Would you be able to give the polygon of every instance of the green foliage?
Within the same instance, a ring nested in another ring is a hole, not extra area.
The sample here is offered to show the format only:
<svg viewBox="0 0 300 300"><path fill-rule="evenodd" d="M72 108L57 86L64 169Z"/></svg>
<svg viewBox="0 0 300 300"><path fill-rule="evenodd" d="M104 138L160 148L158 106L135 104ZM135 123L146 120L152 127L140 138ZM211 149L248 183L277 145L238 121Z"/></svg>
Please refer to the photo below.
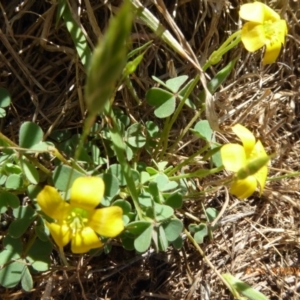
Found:
<svg viewBox="0 0 300 300"><path fill-rule="evenodd" d="M208 222L197 224L190 224L189 226L189 230L194 236L195 241L199 244L201 244L204 242L204 238L208 235L211 239L212 237L212 232L217 228L215 227L211 227L209 223L211 222L217 217L218 213L216 209L210 207L205 210L205 213L207 221Z"/></svg>
<svg viewBox="0 0 300 300"><path fill-rule="evenodd" d="M203 139L208 143L211 150L205 155L205 159L207 159L211 157L212 161L216 167L218 167L222 166L222 162L221 157L219 150L221 145L216 142L215 134L214 133L210 126L208 121L206 120L201 120L195 124L195 127L191 131Z"/></svg>
<svg viewBox="0 0 300 300"><path fill-rule="evenodd" d="M177 97L180 101L182 99L188 87L191 83L191 81L182 88L179 88L185 83L188 77L184 75L178 77L167 80L166 83L163 82L154 76L152 78L162 85L165 89L155 87L148 90L146 94L146 99L149 104L153 106L157 107L154 112L155 116L159 118L164 118L168 117L174 113L176 106L176 101ZM190 107L195 108L194 104L188 99L186 99L186 104Z"/></svg>
<svg viewBox="0 0 300 300"><path fill-rule="evenodd" d="M2 88L0 88L0 118L2 118L6 116L6 112L4 108L8 107L11 103L11 97L9 93L6 89Z"/></svg>
<svg viewBox="0 0 300 300"><path fill-rule="evenodd" d="M34 240L28 252L24 251L21 239L17 238L13 238L8 235L3 239L3 246L4 250L0 254L0 265L3 266L0 272L0 283L3 287L10 288L14 287L18 284L21 283L22 288L26 291L30 291L33 287L33 280L31 274L32 270L39 271L48 271L50 264L50 254L52 250L52 247L49 241L43 242L37 239Z"/></svg>
<svg viewBox="0 0 300 300"><path fill-rule="evenodd" d="M261 293L242 281L238 279L232 275L228 273L229 274L222 274L222 276L226 281L230 287L232 293L236 299L241 299L260 300L266 300L270 299L268 298ZM242 297L239 295L242 295L246 297Z"/></svg>
<svg viewBox="0 0 300 300"><path fill-rule="evenodd" d="M179 250L183 245L183 230L186 236L192 234L190 241L202 244L206 238L213 239L213 232L218 228L210 224L217 218L218 212L214 207L205 208L205 221L192 216L195 223L188 223L188 231L181 220L186 204L185 199L191 201L214 190L214 186L204 187L200 192L197 184L200 179L222 171L222 163L219 150L222 145L217 142L215 133L204 118L199 121L202 111L198 102L205 102L205 91L198 92L199 74L188 81L188 75L183 75L163 81L156 77L152 77L159 86L151 87L145 94L146 103L142 103L136 94L130 80L143 60L151 41L139 46L128 53L131 47L129 39L135 13L157 33L160 29L163 40L184 57L189 60L182 48L152 15L146 8L135 12L133 8L141 8L135 1L125 1L117 13L111 20L103 38L99 41L92 54L87 38L67 1L59 0L57 8L57 24L62 19L72 38L78 56L87 73L85 89L85 102L89 113L82 128L78 128L76 132L66 129L52 132L47 140L41 127L33 122L24 122L19 131L19 141L17 145L1 134L0 139L1 152L0 159L0 215L10 214L12 219L3 237L3 250L0 254L0 283L3 287L12 288L19 284L26 291L30 291L34 284L32 274L49 270L52 247L49 238L49 230L43 220L52 221L37 210L35 198L45 185L54 186L68 202L70 189L75 179L84 176L97 176L103 179L106 188L100 206L117 206L122 208L125 229L118 238L124 248L142 253L153 247L157 251L165 251L171 246ZM136 120L124 110L112 106L116 90L121 84L127 87L138 105L149 105L154 107L154 115L145 120ZM223 278L227 281L233 295L237 297L241 294L252 299L267 299L259 293L229 274L224 274ZM235 65L236 58L214 76L206 88L213 94L225 82ZM171 135L173 126L178 120L185 104L193 117L177 138ZM187 132L192 132L198 140L199 150L183 158L181 146ZM5 116L5 110L11 103L11 97L7 90L0 88L0 118ZM257 171L263 162L254 161L245 169L238 170L236 178L242 179ZM113 245L110 240L103 238L105 245L101 252L108 253ZM223 56L217 55L204 69L219 60ZM59 249L62 261L67 265L62 249ZM24 203L24 194L31 199Z"/></svg>

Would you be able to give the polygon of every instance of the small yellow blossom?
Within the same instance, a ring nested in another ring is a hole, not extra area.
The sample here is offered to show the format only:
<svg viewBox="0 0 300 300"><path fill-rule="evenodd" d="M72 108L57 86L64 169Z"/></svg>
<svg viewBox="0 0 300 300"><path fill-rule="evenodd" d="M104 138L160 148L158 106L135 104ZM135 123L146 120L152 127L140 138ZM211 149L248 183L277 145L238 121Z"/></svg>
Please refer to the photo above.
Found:
<svg viewBox="0 0 300 300"><path fill-rule="evenodd" d="M71 189L70 199L69 203L64 201L56 189L50 186L45 186L41 192L37 195L37 201L43 212L55 221L51 223L45 222L52 236L57 245L61 248L71 241L71 249L73 253L84 253L92 249L101 247L103 244L97 234L106 237L114 237L120 234L124 228L122 217L122 208L115 206L96 209L104 195L104 183L102 179L98 177L79 177L74 182Z"/></svg>
<svg viewBox="0 0 300 300"><path fill-rule="evenodd" d="M264 188L268 171L267 165L269 158L260 140L256 141L254 135L246 128L239 124L237 124L232 127L233 132L237 135L242 142L243 146L239 144L227 144L221 147L221 155L223 164L226 170L236 173L230 189L230 193L242 199L248 197L253 194L259 184L261 193Z"/></svg>
<svg viewBox="0 0 300 300"><path fill-rule="evenodd" d="M287 24L285 20L281 19L279 15L276 12L266 5L260 2L250 3L241 5L239 14L241 18L247 21L242 28L241 39L246 49L250 52L254 52L256 51L265 45L266 47L265 54L263 60L263 64L270 64L276 61L280 53L281 48L285 41L285 37L287 33Z"/></svg>

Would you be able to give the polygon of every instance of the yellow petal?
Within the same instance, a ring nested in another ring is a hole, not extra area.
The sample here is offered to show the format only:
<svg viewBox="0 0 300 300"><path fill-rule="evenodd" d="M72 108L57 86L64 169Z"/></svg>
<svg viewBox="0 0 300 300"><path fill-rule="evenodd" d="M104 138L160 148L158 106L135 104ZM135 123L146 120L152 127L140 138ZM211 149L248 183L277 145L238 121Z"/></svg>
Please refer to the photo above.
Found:
<svg viewBox="0 0 300 300"><path fill-rule="evenodd" d="M52 218L61 221L65 218L68 213L70 209L70 205L62 199L60 195L57 190L53 187L49 186L45 186L42 191L38 194L37 199L37 201L43 212Z"/></svg>
<svg viewBox="0 0 300 300"><path fill-rule="evenodd" d="M70 203L72 206L81 208L86 210L90 210L94 209L98 205L99 205L104 194L104 188L105 188L103 180L99 177L78 177L74 182L71 189Z"/></svg>
<svg viewBox="0 0 300 300"><path fill-rule="evenodd" d="M85 253L92 249L102 247L103 245L99 238L92 228L88 227L84 227L82 230L78 230L74 235L71 242L71 249L73 253Z"/></svg>
<svg viewBox="0 0 300 300"><path fill-rule="evenodd" d="M241 40L243 44L247 51L252 52L254 52L261 48L265 45L266 41L265 33L264 30L263 25L257 24L252 22L248 22L243 25L241 35Z"/></svg>
<svg viewBox="0 0 300 300"><path fill-rule="evenodd" d="M55 242L59 247L63 247L70 242L72 236L72 232L70 228L65 224L51 223L46 222L46 224L50 231L51 235Z"/></svg>
<svg viewBox="0 0 300 300"><path fill-rule="evenodd" d="M237 124L232 127L233 132L237 135L242 142L246 155L247 159L249 157L255 145L255 138L253 134L245 127L240 124Z"/></svg>
<svg viewBox="0 0 300 300"><path fill-rule="evenodd" d="M118 235L123 231L124 227L123 219L122 218L122 214L123 212L121 208L117 206L112 206L110 207L98 209L93 213L89 219L89 221L88 225L100 235L106 237L114 237Z"/></svg>
<svg viewBox="0 0 300 300"><path fill-rule="evenodd" d="M241 5L239 14L241 18L247 21L250 21L263 24L266 21L275 21L280 19L280 16L272 9L266 5L260 2L253 2L255 3L250 3Z"/></svg>
<svg viewBox="0 0 300 300"><path fill-rule="evenodd" d="M267 154L264 147L261 142L262 141L258 140L257 141L251 153L249 158L252 160L253 159L255 159L265 157L267 156Z"/></svg>
<svg viewBox="0 0 300 300"><path fill-rule="evenodd" d="M266 44L266 48L263 60L263 64L265 65L267 64L271 64L275 62L280 54L280 53L282 46L282 45L281 41L277 40L273 39L275 40L269 41Z"/></svg>
<svg viewBox="0 0 300 300"><path fill-rule="evenodd" d="M223 164L226 170L234 172L236 172L240 169L246 165L246 156L244 148L241 145L237 144L227 144L223 146L222 146L220 152L221 150L221 156Z"/></svg>
<svg viewBox="0 0 300 300"><path fill-rule="evenodd" d="M263 191L265 186L268 170L267 166L263 167L262 167L258 172L253 175L256 179L258 181L260 190L260 195Z"/></svg>
<svg viewBox="0 0 300 300"><path fill-rule="evenodd" d="M253 194L257 186L257 181L255 177L253 176L249 176L245 179L241 180L237 180L233 182L231 187L230 189L230 193L236 196L241 199L247 198Z"/></svg>

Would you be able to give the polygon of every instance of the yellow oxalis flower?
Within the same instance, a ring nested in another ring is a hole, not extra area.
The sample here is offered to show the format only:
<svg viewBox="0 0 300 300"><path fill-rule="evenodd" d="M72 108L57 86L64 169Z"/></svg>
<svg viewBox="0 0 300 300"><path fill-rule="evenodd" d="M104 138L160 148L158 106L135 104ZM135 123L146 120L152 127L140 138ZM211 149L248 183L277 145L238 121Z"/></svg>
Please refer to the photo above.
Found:
<svg viewBox="0 0 300 300"><path fill-rule="evenodd" d="M254 52L264 46L267 46L263 60L263 64L270 64L276 61L280 53L281 48L285 41L285 37L287 33L287 24L285 20L281 19L279 15L276 12L266 5L260 2L250 3L241 5L239 14L241 18L247 21L242 28L241 39L246 49L250 52Z"/></svg>
<svg viewBox="0 0 300 300"><path fill-rule="evenodd" d="M232 127L233 132L237 135L242 142L243 146L239 144L227 144L221 147L221 155L223 164L226 170L236 173L236 174L230 189L230 193L242 199L248 197L253 194L259 184L261 193L265 186L268 171L267 164L269 158L260 140L256 141L254 135L246 128L238 123Z"/></svg>
<svg viewBox="0 0 300 300"><path fill-rule="evenodd" d="M95 207L100 204L104 194L104 183L102 179L98 177L79 177L74 182L71 189L71 194L69 203L64 201L56 189L50 186L45 186L42 191L38 194L37 201L44 213L56 221L51 223L45 222L52 236L57 245L61 248L71 241L71 249L73 253L84 253L92 249L103 246L97 234L106 237L114 237L120 234L124 228L122 217L123 212L120 207L114 206L96 209Z"/></svg>

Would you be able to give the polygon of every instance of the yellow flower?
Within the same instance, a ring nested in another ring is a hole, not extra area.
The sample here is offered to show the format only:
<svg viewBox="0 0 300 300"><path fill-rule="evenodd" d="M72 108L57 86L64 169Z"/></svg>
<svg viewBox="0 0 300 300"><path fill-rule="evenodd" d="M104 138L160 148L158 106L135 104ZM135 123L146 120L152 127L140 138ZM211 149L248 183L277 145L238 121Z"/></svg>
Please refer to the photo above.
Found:
<svg viewBox="0 0 300 300"><path fill-rule="evenodd" d="M260 140L256 141L254 135L246 128L239 124L237 124L232 127L233 132L237 135L242 142L243 146L239 144L227 144L221 147L221 155L224 166L226 170L236 173L230 189L230 193L242 199L248 197L253 194L259 184L261 193L264 188L268 171L267 165L269 158Z"/></svg>
<svg viewBox="0 0 300 300"><path fill-rule="evenodd" d="M96 209L95 207L100 204L104 194L104 183L102 179L98 177L80 177L75 180L72 186L69 203L64 201L56 189L50 186L45 186L41 192L37 195L37 201L44 213L56 221L51 223L45 222L52 236L57 245L61 248L71 241L71 249L73 253L84 253L92 249L101 247L103 244L100 240L97 234L106 237L114 237L121 233L124 228L122 217L122 208L115 206Z"/></svg>
<svg viewBox="0 0 300 300"><path fill-rule="evenodd" d="M266 5L260 2L250 3L241 5L239 14L241 18L247 21L242 28L241 39L246 49L250 52L254 52L265 45L266 49L262 64L270 64L276 61L280 53L281 48L285 41L285 37L287 33L287 24L285 20L281 19L279 15L276 12Z"/></svg>

